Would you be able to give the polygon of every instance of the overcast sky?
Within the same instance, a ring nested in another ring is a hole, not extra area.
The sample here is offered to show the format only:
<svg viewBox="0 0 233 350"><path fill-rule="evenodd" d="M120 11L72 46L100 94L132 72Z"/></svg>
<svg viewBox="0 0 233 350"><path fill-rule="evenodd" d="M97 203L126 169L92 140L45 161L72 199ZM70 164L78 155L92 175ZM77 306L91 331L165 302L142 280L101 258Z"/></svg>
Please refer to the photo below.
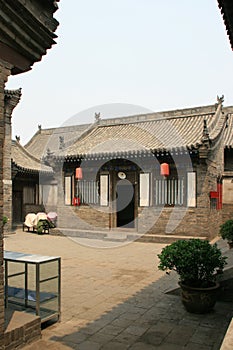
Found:
<svg viewBox="0 0 233 350"><path fill-rule="evenodd" d="M22 99L13 112L13 125L12 138L15 139L15 135L20 135L22 144L28 141L37 130L39 123L44 128L57 127L68 123L69 119L78 123L89 123L94 121L94 112L101 112L102 117L140 113L147 111L158 111L213 104L217 101L215 96L224 94L225 100L224 105L233 105L233 56L220 11L217 6L217 0L98 0L61 0L55 16L60 23L57 32L57 43L40 62L35 64L30 72L9 78L6 88L11 89L22 87Z"/></svg>

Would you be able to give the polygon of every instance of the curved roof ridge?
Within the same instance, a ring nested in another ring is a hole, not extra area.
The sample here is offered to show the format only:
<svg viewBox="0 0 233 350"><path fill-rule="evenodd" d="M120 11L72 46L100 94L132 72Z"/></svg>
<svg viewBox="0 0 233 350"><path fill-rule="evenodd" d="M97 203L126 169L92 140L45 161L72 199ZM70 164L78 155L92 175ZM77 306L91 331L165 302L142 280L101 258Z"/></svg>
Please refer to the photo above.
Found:
<svg viewBox="0 0 233 350"><path fill-rule="evenodd" d="M12 140L13 145L14 145L20 148L22 152L29 156L35 161L39 163L41 163L41 161L33 155L27 150L26 150L24 146L21 145L18 141Z"/></svg>
<svg viewBox="0 0 233 350"><path fill-rule="evenodd" d="M227 126L224 139L225 139L224 143L225 147L233 147L233 131L232 133L233 127L233 110L232 112L227 114Z"/></svg>
<svg viewBox="0 0 233 350"><path fill-rule="evenodd" d="M39 163L41 163L40 159L37 158L32 154L23 146L17 141L13 140L12 141L13 146L16 146L20 148L20 150L28 156L30 157L35 161Z"/></svg>
<svg viewBox="0 0 233 350"><path fill-rule="evenodd" d="M48 166L43 163L37 158L30 153L18 142L14 140L12 140L12 149L13 147L11 154L12 161L18 166L21 168L47 172L53 172L52 168ZM22 160L22 162L26 161L26 163L28 159L31 159L32 161L32 165L36 165L35 164L37 165L33 167L33 166L30 167L28 163L23 166L20 163L19 159L15 159L14 154L14 148L19 150L23 155L24 157Z"/></svg>
<svg viewBox="0 0 233 350"><path fill-rule="evenodd" d="M222 132L222 131L226 125L227 118L223 110L223 96L222 98L218 98L218 102L216 105L216 111L213 117L209 120L209 124L207 124L208 134L209 132L209 137L212 142L216 142Z"/></svg>

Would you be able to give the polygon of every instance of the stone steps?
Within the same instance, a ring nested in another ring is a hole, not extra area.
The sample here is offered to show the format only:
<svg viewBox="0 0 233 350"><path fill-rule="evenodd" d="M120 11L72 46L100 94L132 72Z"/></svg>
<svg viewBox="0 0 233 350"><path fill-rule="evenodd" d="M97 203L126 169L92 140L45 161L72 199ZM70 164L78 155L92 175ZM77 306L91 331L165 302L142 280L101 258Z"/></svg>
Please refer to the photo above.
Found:
<svg viewBox="0 0 233 350"><path fill-rule="evenodd" d="M201 237L181 236L175 235L159 234L161 235L155 234L146 234L142 235L136 232L130 232L129 230L125 231L111 230L113 231L105 230L100 230L96 231L90 230L82 230L66 228L57 228L63 235L73 237L87 238L92 239L98 239L112 241L123 241L121 242L133 241L157 243L165 243L169 244L177 240L195 238L206 239L206 237ZM53 230L50 231L53 232Z"/></svg>
<svg viewBox="0 0 233 350"><path fill-rule="evenodd" d="M205 240L208 237L199 237L180 235L158 234L144 234L142 235L134 231L126 230L115 230L101 229L97 231L92 230L71 228L63 227L58 228L50 229L50 235L61 235L73 237L87 238L92 239L97 239L113 241L133 241L155 243L164 243L169 244L177 240L186 239L197 238ZM17 224L14 228L15 230L22 228L22 224Z"/></svg>

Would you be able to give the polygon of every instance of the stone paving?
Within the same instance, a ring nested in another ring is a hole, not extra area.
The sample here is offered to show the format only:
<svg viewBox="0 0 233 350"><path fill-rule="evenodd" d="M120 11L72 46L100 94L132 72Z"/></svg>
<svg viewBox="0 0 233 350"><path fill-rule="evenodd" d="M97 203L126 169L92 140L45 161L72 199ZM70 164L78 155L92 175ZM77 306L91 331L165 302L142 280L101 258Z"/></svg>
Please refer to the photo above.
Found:
<svg viewBox="0 0 233 350"><path fill-rule="evenodd" d="M95 248L86 246L88 241L82 240L83 245L65 237L33 234L17 230L16 234L6 236L4 241L6 250L10 250L62 257L62 311L61 322L47 324L42 331L42 339L23 348L27 350L66 350L70 349L79 350L150 350L154 349L169 350L216 350L220 349L223 338L233 315L233 302L218 301L213 312L205 315L190 314L184 310L177 292L177 276L173 274L168 276L157 269L157 254L162 250L163 244L133 242L127 245L109 248Z"/></svg>

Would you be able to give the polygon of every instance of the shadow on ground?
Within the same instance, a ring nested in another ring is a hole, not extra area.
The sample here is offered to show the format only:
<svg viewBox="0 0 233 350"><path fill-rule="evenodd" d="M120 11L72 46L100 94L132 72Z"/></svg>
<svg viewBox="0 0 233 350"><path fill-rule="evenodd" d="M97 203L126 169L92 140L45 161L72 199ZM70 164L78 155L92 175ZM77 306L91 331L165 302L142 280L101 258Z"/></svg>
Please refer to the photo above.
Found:
<svg viewBox="0 0 233 350"><path fill-rule="evenodd" d="M216 350L220 348L225 333L233 315L233 298L226 300L220 298L212 312L204 315L191 314L185 311L179 297L176 276L165 276L144 288L129 299L115 307L84 327L78 325L73 333L51 336L49 340L55 343L58 349L60 349L59 343L71 349L106 350L130 349L137 350L152 349L175 350L187 349L188 350ZM56 331L56 325L51 325L51 331ZM168 282L170 278L169 285L173 289L167 290Z"/></svg>

